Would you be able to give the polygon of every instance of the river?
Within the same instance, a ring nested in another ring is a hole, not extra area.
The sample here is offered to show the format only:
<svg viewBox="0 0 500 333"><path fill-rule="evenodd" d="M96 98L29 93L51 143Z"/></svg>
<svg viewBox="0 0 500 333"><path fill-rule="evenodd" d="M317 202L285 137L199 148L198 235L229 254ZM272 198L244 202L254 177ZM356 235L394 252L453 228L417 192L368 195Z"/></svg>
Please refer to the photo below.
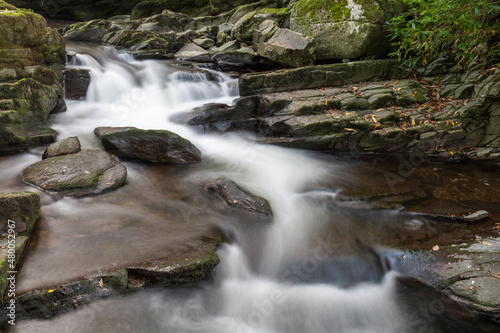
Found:
<svg viewBox="0 0 500 333"><path fill-rule="evenodd" d="M168 129L188 139L202 151L202 164L176 167L124 162L128 170L127 184L115 192L88 198L55 200L42 192L42 216L18 276L19 292L40 288L93 271L97 267L108 267L129 261L146 259L185 244L193 229L197 234L215 225L226 231L231 241L222 244L218 251L221 261L210 280L196 287L169 289L150 288L134 294L97 301L76 311L47 319L20 320L9 332L208 332L261 333L350 332L494 332L499 326L475 316L455 301L418 280L424 275L424 257L394 249L396 245L388 238L395 233L415 234L417 230L427 235L419 247L431 246L447 233L456 238L456 227L421 219L397 210L377 210L364 207L357 202L344 202L336 199L341 182L355 178L354 169L370 167L371 159L336 156L259 144L251 134L200 134L185 126L169 122L171 116L208 103L232 103L238 96L237 77L179 62L154 60L137 61L130 55L117 53L113 48L72 45L73 49L79 53L68 66L91 69L92 81L85 100L67 101L68 111L51 117L51 127L59 132L59 138L78 136L84 149L102 149L93 134L94 128L101 126L133 126L146 129ZM192 185L221 177L230 179L249 191L268 200L274 213L273 222L267 225L215 202ZM32 190L19 176L23 168L39 160L43 149L37 148L28 153L0 158L0 190Z"/></svg>

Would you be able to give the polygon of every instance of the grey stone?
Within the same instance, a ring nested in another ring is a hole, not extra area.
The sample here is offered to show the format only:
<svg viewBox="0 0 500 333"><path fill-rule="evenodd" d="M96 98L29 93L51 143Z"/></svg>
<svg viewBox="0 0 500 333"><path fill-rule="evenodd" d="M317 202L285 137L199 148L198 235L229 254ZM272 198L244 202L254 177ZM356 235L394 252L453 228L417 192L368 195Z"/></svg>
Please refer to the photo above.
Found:
<svg viewBox="0 0 500 333"><path fill-rule="evenodd" d="M97 194L115 189L123 185L127 175L126 168L112 157L109 153L102 151L85 150L74 154L49 158L28 167L23 172L24 180L28 183L55 195L74 197Z"/></svg>
<svg viewBox="0 0 500 333"><path fill-rule="evenodd" d="M215 45L215 43L212 39L208 38L202 38L198 39L194 39L193 42L194 43L204 49L207 49Z"/></svg>
<svg viewBox="0 0 500 333"><path fill-rule="evenodd" d="M267 20L262 22L256 30L254 30L252 39L255 50L261 56L269 59L275 62L286 66L297 67L312 65L314 62L314 50L315 46L314 41L311 37L306 37L299 33L286 29L281 29L275 21Z"/></svg>
<svg viewBox="0 0 500 333"><path fill-rule="evenodd" d="M97 127L94 132L100 140L106 150L115 155L124 158L155 163L191 163L201 161L200 151L189 141L169 131L163 130L144 130L131 127Z"/></svg>
<svg viewBox="0 0 500 333"><path fill-rule="evenodd" d="M204 62L211 62L212 60L209 55L208 51L207 51L194 43L189 43L180 49L174 56L178 59L187 61Z"/></svg>
<svg viewBox="0 0 500 333"><path fill-rule="evenodd" d="M73 154L79 152L81 148L80 142L77 137L69 137L49 145L42 155L42 159L64 155Z"/></svg>

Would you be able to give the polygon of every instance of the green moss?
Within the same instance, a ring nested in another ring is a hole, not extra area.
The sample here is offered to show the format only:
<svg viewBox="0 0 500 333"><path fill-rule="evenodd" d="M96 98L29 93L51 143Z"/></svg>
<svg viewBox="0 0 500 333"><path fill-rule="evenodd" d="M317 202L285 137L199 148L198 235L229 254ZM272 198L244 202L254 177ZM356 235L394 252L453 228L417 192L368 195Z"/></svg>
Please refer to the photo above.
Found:
<svg viewBox="0 0 500 333"><path fill-rule="evenodd" d="M302 0L297 2L294 8L297 18L302 18L303 20L307 20L312 23L316 23L338 21L349 18L351 14L349 8L347 7L348 1L346 0Z"/></svg>

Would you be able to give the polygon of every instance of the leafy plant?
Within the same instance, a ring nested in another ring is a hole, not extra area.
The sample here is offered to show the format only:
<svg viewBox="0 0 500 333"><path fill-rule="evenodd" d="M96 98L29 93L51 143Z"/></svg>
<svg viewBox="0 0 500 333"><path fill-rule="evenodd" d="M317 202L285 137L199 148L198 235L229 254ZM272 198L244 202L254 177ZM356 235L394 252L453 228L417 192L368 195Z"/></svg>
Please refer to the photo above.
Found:
<svg viewBox="0 0 500 333"><path fill-rule="evenodd" d="M456 62L464 68L472 64L483 66L499 65L500 57L500 0L482 0L478 1L464 0L402 0L410 7L408 11L390 20L386 27L393 41L392 45L397 48L391 55L396 56L410 67L423 66L436 59L442 51L452 51Z"/></svg>

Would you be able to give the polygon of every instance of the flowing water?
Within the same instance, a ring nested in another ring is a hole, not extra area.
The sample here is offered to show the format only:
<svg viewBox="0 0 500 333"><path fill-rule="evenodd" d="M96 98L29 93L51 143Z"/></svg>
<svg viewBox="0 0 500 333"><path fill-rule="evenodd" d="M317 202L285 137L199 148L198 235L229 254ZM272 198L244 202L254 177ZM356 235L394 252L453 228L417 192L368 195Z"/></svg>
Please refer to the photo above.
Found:
<svg viewBox="0 0 500 333"><path fill-rule="evenodd" d="M218 250L221 261L210 280L194 288L150 289L131 295L98 301L73 312L45 320L20 320L12 332L245 332L266 333L287 332L494 332L499 327L474 316L449 298L411 277L421 275L419 263L426 259L389 249L382 238L409 226L411 232L420 229L437 236L454 228L415 219L398 211L358 209L336 200L337 185L348 176L354 162L336 157L254 143L252 135L217 135L197 134L187 127L169 122L170 116L210 102L231 103L238 96L237 78L187 64L153 60L135 61L130 55L120 54L110 48L80 48L68 67L91 68L92 81L85 101L67 101L68 111L51 118L51 126L59 132L59 137L78 136L84 149L102 149L92 133L97 126L133 126L146 129L168 129L191 140L202 152L202 164L178 167L148 165L125 161L129 174L126 186L114 192L90 198L56 200L42 194L43 216L19 274L19 289L23 291L42 287L93 271L97 267L106 267L158 256L165 251L196 244L199 234L209 233L214 224L226 231L232 242L224 243ZM228 178L270 202L274 215L272 223L267 225L247 214L229 209L193 185L220 177ZM0 159L3 170L0 180L1 189L29 189L18 176L24 167L39 160L41 149L29 153Z"/></svg>

